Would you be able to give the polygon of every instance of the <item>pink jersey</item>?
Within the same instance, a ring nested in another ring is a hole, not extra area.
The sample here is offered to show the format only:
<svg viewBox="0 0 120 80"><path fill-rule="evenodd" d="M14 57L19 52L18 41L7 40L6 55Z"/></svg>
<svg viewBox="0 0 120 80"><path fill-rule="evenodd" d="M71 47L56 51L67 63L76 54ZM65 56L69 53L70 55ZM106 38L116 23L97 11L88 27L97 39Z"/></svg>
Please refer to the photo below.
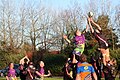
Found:
<svg viewBox="0 0 120 80"><path fill-rule="evenodd" d="M8 72L8 77L15 77L16 75L15 70L13 69L9 69Z"/></svg>
<svg viewBox="0 0 120 80"><path fill-rule="evenodd" d="M83 34L80 36L75 36L75 44L77 45L86 43L85 42L85 38Z"/></svg>
<svg viewBox="0 0 120 80"><path fill-rule="evenodd" d="M39 74L44 74L44 68L42 67L39 72L41 73Z"/></svg>

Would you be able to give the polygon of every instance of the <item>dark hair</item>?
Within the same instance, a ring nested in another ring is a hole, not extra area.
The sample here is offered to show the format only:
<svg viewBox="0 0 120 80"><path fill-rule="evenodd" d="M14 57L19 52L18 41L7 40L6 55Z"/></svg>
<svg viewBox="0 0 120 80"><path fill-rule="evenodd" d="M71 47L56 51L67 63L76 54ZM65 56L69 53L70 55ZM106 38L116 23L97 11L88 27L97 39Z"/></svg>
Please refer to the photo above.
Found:
<svg viewBox="0 0 120 80"><path fill-rule="evenodd" d="M10 68L11 63L12 63L14 62L10 62L8 65Z"/></svg>
<svg viewBox="0 0 120 80"><path fill-rule="evenodd" d="M29 60L28 65L33 65L33 63L34 62L30 61Z"/></svg>
<svg viewBox="0 0 120 80"><path fill-rule="evenodd" d="M9 71L11 64L14 62L10 62L8 65L8 69Z"/></svg>
<svg viewBox="0 0 120 80"><path fill-rule="evenodd" d="M82 62L86 62L87 60L87 59L86 55L82 54L80 57L80 61Z"/></svg>
<svg viewBox="0 0 120 80"><path fill-rule="evenodd" d="M28 61L26 57L24 60L24 62L27 62Z"/></svg>

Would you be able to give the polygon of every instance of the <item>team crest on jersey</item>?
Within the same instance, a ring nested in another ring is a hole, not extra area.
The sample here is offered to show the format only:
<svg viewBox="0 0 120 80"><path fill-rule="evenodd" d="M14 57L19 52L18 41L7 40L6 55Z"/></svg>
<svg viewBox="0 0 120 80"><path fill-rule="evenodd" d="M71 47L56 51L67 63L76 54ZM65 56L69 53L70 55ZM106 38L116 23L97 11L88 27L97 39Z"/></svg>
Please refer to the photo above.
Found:
<svg viewBox="0 0 120 80"><path fill-rule="evenodd" d="M86 66L85 65L84 70L88 70L88 66Z"/></svg>

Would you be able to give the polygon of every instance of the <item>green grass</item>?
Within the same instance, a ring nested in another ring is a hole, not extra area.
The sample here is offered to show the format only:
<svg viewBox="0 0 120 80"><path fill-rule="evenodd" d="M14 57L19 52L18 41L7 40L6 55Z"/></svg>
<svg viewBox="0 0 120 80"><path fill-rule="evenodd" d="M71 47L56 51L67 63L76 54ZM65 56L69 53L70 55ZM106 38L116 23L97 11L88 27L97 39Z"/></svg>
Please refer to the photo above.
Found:
<svg viewBox="0 0 120 80"><path fill-rule="evenodd" d="M63 78L61 77L54 77L50 78L46 78L43 80L63 80ZM6 80L5 77L0 77L0 80ZM119 80L119 78L114 79L117 80ZM19 77L18 80L20 80ZM102 80L104 80L103 78Z"/></svg>
<svg viewBox="0 0 120 80"><path fill-rule="evenodd" d="M0 80L7 80L5 78L1 77L0 76Z"/></svg>
<svg viewBox="0 0 120 80"><path fill-rule="evenodd" d="M56 77L52 78L46 78L43 80L63 80L63 78L61 77Z"/></svg>
<svg viewBox="0 0 120 80"><path fill-rule="evenodd" d="M52 78L46 78L43 80L63 80L63 78L61 77L56 77ZM0 80L6 80L5 77L0 77ZM19 77L18 80L20 80Z"/></svg>

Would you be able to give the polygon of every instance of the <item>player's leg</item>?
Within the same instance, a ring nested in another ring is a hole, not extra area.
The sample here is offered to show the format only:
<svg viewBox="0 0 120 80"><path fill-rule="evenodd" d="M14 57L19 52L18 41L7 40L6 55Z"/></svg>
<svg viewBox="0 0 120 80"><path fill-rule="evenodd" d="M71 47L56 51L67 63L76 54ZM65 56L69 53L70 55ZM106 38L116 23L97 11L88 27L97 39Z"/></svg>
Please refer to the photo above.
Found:
<svg viewBox="0 0 120 80"><path fill-rule="evenodd" d="M109 48L108 47L105 51L104 49L104 53L106 53L105 60L108 61L110 60Z"/></svg>
<svg viewBox="0 0 120 80"><path fill-rule="evenodd" d="M105 49L100 48L101 54L102 52L103 59L103 63L106 67L106 59L105 56L106 58L106 54L104 50Z"/></svg>
<svg viewBox="0 0 120 80"><path fill-rule="evenodd" d="M79 56L84 52L84 46L85 48L84 44L78 46L74 49L73 54L75 54Z"/></svg>

